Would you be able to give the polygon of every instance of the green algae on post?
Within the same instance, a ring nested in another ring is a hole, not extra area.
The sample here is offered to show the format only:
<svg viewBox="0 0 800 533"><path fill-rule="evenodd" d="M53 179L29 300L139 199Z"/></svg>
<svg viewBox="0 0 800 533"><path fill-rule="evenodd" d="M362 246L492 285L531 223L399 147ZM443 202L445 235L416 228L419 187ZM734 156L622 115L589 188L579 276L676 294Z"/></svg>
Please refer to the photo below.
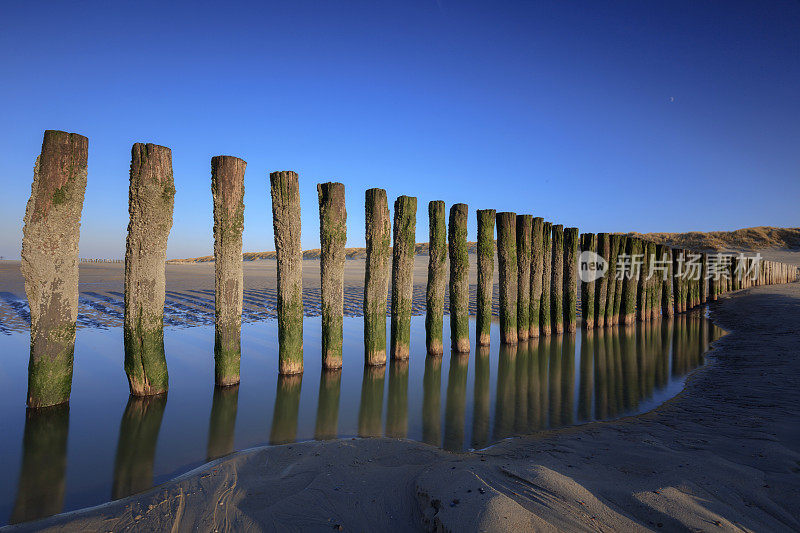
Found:
<svg viewBox="0 0 800 533"><path fill-rule="evenodd" d="M494 257L495 251L494 233L496 212L492 209L477 210L477 223L478 227L477 242L477 260L478 276L476 320L476 334L478 346L489 345L492 314L493 294Z"/></svg>
<svg viewBox="0 0 800 533"><path fill-rule="evenodd" d="M540 217L535 217L532 221L531 254L531 281L529 329L529 338L537 338L539 335L543 269L544 265L543 252L543 234L544 220Z"/></svg>
<svg viewBox="0 0 800 533"><path fill-rule="evenodd" d="M320 222L320 266L321 288L322 342L322 366L326 369L342 368L343 320L344 299L343 295L347 214L345 203L345 186L341 183L330 182L317 184Z"/></svg>
<svg viewBox="0 0 800 533"><path fill-rule="evenodd" d="M433 355L443 355L443 318L446 281L446 264L447 256L445 203L441 201L431 201L428 206L429 220L429 256L426 295L426 343L427 353Z"/></svg>
<svg viewBox="0 0 800 533"><path fill-rule="evenodd" d="M616 275L616 272L621 255L625 253L626 247L626 238L620 235L616 235L617 243L614 260L615 276L615 286L612 318L613 324L619 324L621 317L621 311L623 298L624 280L622 276Z"/></svg>
<svg viewBox="0 0 800 533"><path fill-rule="evenodd" d="M214 347L215 369L215 384L221 386L230 386L240 382L241 336L241 320L243 300L242 236L244 225L244 176L247 162L233 156L216 156L211 159L211 187L213 203L214 230L215 304L215 343Z"/></svg>
<svg viewBox="0 0 800 533"><path fill-rule="evenodd" d="M302 280L301 220L298 175L292 171L278 171L270 174L274 236L277 262L277 270L278 300L277 304L279 353L279 374L284 375L303 373L303 321Z"/></svg>
<svg viewBox="0 0 800 533"><path fill-rule="evenodd" d="M20 270L23 274L30 313L30 354L28 372L27 406L32 408L52 406L69 401L72 383L76 320L78 312L78 244L80 236L80 222L87 180L88 139L78 134L52 130L44 132L41 154L36 159L30 197L25 210Z"/></svg>
<svg viewBox="0 0 800 533"><path fill-rule="evenodd" d="M130 219L126 244L125 267L125 306L124 329L125 366L131 394L135 396L145 396L162 394L168 390L168 376L163 337L163 312L165 300L165 267L167 243L173 220L174 186L171 152L169 148L151 144L135 143L132 148L132 159L130 171L129 207Z"/></svg>
<svg viewBox="0 0 800 533"><path fill-rule="evenodd" d="M516 219L516 225L518 293L517 317L518 341L528 340L530 329L530 301L531 279L531 255L532 215L518 215Z"/></svg>
<svg viewBox="0 0 800 533"><path fill-rule="evenodd" d="M552 239L551 234L553 225L549 222L544 222L543 226L542 237L543 242L542 249L543 266L542 271L542 290L540 302L540 331L539 329L540 336L549 336L551 333L551 313L550 309L552 273Z"/></svg>
<svg viewBox="0 0 800 533"><path fill-rule="evenodd" d="M517 262L516 239L516 214L511 212L496 213L497 235L497 248L499 272L500 318L501 341L504 344L517 344Z"/></svg>
<svg viewBox="0 0 800 533"><path fill-rule="evenodd" d="M601 328L605 326L606 314L606 308L609 286L610 275L610 261L611 241L609 233L599 233L596 237L596 253L607 262L607 269L604 275L596 280L595 285L595 292L594 303L595 307L594 324L596 327Z"/></svg>
<svg viewBox="0 0 800 533"><path fill-rule="evenodd" d="M366 250L364 296L363 306L364 326L365 361L366 365L383 365L386 361L386 324L387 298L391 257L391 224L386 193L383 189L373 188L365 192L365 232Z"/></svg>
<svg viewBox="0 0 800 533"><path fill-rule="evenodd" d="M413 299L413 267L415 251L415 238L417 197L400 196L395 200L393 253L392 262L391 330L390 338L392 359L409 359L410 345L410 324Z"/></svg>
<svg viewBox="0 0 800 533"><path fill-rule="evenodd" d="M564 330L570 333L574 333L577 328L576 312L577 308L579 244L579 229L574 227L564 229L564 236L564 319Z"/></svg>
<svg viewBox="0 0 800 533"><path fill-rule="evenodd" d="M469 353L470 349L469 328L469 259L467 245L467 230L468 208L466 204L461 203L452 205L450 210L448 239L449 243L450 273L449 294L451 337L451 350L458 353Z"/></svg>
<svg viewBox="0 0 800 533"><path fill-rule="evenodd" d="M595 327L596 311L595 300L596 292L596 280L590 281L581 281L581 303L582 325L585 329L591 329ZM581 234L581 252L589 251L593 253L597 253L597 236L592 233Z"/></svg>
<svg viewBox="0 0 800 533"><path fill-rule="evenodd" d="M620 315L620 322L626 325L634 324L636 317L637 291L639 282L637 272L633 265L633 258L641 254L641 240L634 238L624 237L625 247L624 246L625 253L630 262L626 264L627 271L625 274L622 305Z"/></svg>
<svg viewBox="0 0 800 533"><path fill-rule="evenodd" d="M554 225L552 228L552 240L551 244L552 258L551 287L551 330L553 334L561 334L564 330L564 318L563 314L564 294L564 232L563 225Z"/></svg>

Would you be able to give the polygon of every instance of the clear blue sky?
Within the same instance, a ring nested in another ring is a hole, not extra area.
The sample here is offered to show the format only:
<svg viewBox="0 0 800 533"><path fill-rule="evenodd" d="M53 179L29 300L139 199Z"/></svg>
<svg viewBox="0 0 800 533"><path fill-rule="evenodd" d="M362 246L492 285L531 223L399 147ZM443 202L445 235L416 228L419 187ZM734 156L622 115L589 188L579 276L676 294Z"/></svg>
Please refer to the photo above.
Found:
<svg viewBox="0 0 800 533"><path fill-rule="evenodd" d="M177 192L169 258L212 253L211 156L231 154L246 159L245 251L274 250L267 172L292 169L301 175L303 248L319 247L316 182L341 181L347 186L348 246L364 245L364 189L386 187L391 202L401 193L418 196L417 241L427 241L427 202L434 199L470 204L470 239L475 237L475 208L528 212L587 232L722 230L758 225L799 226L800 192L800 2L671 1L667 2L470 2L420 1L211 3L89 2L4 2L0 10L0 98L3 118L0 133L0 256L19 257L22 220L44 129L61 129L89 137L89 173L80 244L82 257L123 257L127 219L127 193L131 143L151 142L172 147Z"/></svg>

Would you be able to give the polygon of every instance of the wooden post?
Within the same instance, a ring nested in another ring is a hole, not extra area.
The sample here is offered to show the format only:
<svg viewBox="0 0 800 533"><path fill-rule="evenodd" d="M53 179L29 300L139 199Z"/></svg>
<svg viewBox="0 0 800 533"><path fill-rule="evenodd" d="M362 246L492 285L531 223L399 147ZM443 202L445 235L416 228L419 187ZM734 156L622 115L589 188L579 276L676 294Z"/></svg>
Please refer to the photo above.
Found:
<svg viewBox="0 0 800 533"><path fill-rule="evenodd" d="M455 204L450 208L449 227L449 236L450 275L449 292L451 336L451 350L458 353L469 353L470 349L469 328L469 259L467 245L467 232L468 206L464 204Z"/></svg>
<svg viewBox="0 0 800 533"><path fill-rule="evenodd" d="M611 234L609 237L609 245L608 270L606 275L607 283L607 296L605 314L605 326L609 327L615 324L616 310L615 306L618 299L617 290L617 276L616 271L620 240L618 235Z"/></svg>
<svg viewBox="0 0 800 533"><path fill-rule="evenodd" d="M132 148L132 159L130 173L129 206L130 219L126 244L125 269L125 305L124 328L125 368L132 396L145 396L161 394L168 390L168 375L163 343L163 311L165 300L165 268L167 241L171 229L175 189L173 178L171 152L169 148L151 144L135 143Z"/></svg>
<svg viewBox="0 0 800 533"><path fill-rule="evenodd" d="M622 313L624 286L625 280L618 276L616 276L616 268L615 271L615 284L613 312L613 324L620 324ZM627 238L617 234L617 244L614 261L615 265L619 259L620 255L626 252Z"/></svg>
<svg viewBox="0 0 800 533"><path fill-rule="evenodd" d="M649 266L648 249L648 242L639 240L638 244L639 248L639 253L642 259L639 274L636 280L637 286L636 288L637 292L636 317L638 321L645 321L648 317L648 288L647 278Z"/></svg>
<svg viewBox="0 0 800 533"><path fill-rule="evenodd" d="M486 346L490 344L490 336L493 299L494 256L495 252L494 231L496 213L494 209L477 210L478 239L477 244L478 257L477 258L478 276L476 321L477 337L478 346Z"/></svg>
<svg viewBox="0 0 800 533"><path fill-rule="evenodd" d="M30 198L27 204L24 219L21 268L30 311L30 354L28 372L27 406L33 408L50 406L68 402L71 391L76 322L78 311L78 247L81 217L87 178L88 139L81 135L48 129L44 134L41 153L36 160Z"/></svg>
<svg viewBox="0 0 800 533"><path fill-rule="evenodd" d="M673 280L672 251L670 247L662 244L661 252L659 256L664 262L667 269L665 274L661 280L661 296L660 300L661 312L664 317L670 317L674 316L674 307L672 287Z"/></svg>
<svg viewBox="0 0 800 533"><path fill-rule="evenodd" d="M211 185L213 204L214 227L215 293L215 342L214 347L215 369L215 383L219 386L228 386L238 384L240 379L241 339L241 320L243 300L242 236L244 225L244 176L247 162L232 156L216 156L211 159Z"/></svg>
<svg viewBox="0 0 800 533"><path fill-rule="evenodd" d="M393 359L404 360L409 358L410 344L410 324L413 299L413 271L415 251L415 237L417 197L400 196L395 200L393 253L392 272L391 323L391 355Z"/></svg>
<svg viewBox="0 0 800 533"><path fill-rule="evenodd" d="M551 244L552 250L551 300L551 331L555 334L561 334L564 330L564 315L563 311L564 297L564 236L563 225L554 225L552 228L552 240Z"/></svg>
<svg viewBox="0 0 800 533"><path fill-rule="evenodd" d="M596 285L600 281L593 281L587 282L581 282L581 301L582 323L583 328L588 329L595 328L596 308L595 303ZM597 254L597 236L592 233L581 234L581 252L590 251Z"/></svg>
<svg viewBox="0 0 800 533"><path fill-rule="evenodd" d="M550 307L551 297L552 269L552 224L549 222L544 222L542 236L543 240L542 253L543 262L542 275L542 291L540 305L540 336L549 336L551 333L551 311Z"/></svg>
<svg viewBox="0 0 800 533"><path fill-rule="evenodd" d="M502 212L496 214L499 275L501 343L515 345L517 341L517 281L516 220L516 214L511 212Z"/></svg>
<svg viewBox="0 0 800 533"><path fill-rule="evenodd" d="M534 217L532 223L531 254L531 272L530 319L529 338L535 338L539 337L543 273L544 260L543 255L543 240L544 220L540 217Z"/></svg>
<svg viewBox="0 0 800 533"><path fill-rule="evenodd" d="M578 293L578 267L579 245L579 228L565 228L564 238L564 330L569 333L575 333L577 322L576 318Z"/></svg>
<svg viewBox="0 0 800 533"><path fill-rule="evenodd" d="M364 323L365 363L369 365L384 365L386 361L386 327L387 299L391 253L391 225L386 190L374 188L366 191L365 198L365 229L366 251L364 295L363 307Z"/></svg>
<svg viewBox="0 0 800 533"><path fill-rule="evenodd" d="M519 341L525 340L529 337L530 327L531 258L532 215L517 215L516 220L517 264L518 268L517 273L518 278L517 325Z"/></svg>
<svg viewBox="0 0 800 533"><path fill-rule="evenodd" d="M634 258L641 253L641 244L639 240L634 238L625 237L625 253L630 256L631 264L631 269L627 272L624 280L623 299L621 314L621 322L627 325L635 323L636 315L637 289L638 285L637 273L633 265Z"/></svg>
<svg viewBox="0 0 800 533"><path fill-rule="evenodd" d="M321 290L322 332L322 366L326 369L336 369L342 367L343 318L344 296L343 298L346 234L346 224L347 216L345 202L345 186L341 183L329 182L317 185L319 206L320 226L320 268Z"/></svg>
<svg viewBox="0 0 800 533"><path fill-rule="evenodd" d="M428 208L429 218L429 251L428 274L426 292L426 341L427 353L433 355L443 355L443 320L446 279L446 264L447 254L445 205L444 201L431 201Z"/></svg>
<svg viewBox="0 0 800 533"><path fill-rule="evenodd" d="M606 309L609 287L609 281L613 282L613 278L609 277L611 272L610 265L611 258L610 254L611 250L611 241L609 233L598 233L595 239L596 243L596 253L607 262L607 269L605 275L596 280L595 287L594 305L595 305L594 323L596 327L601 328L605 326L606 314Z"/></svg>
<svg viewBox="0 0 800 533"><path fill-rule="evenodd" d="M277 260L279 368L280 375L298 374L303 372L303 317L304 313L302 297L302 259L299 184L298 175L290 170L270 173L274 236Z"/></svg>

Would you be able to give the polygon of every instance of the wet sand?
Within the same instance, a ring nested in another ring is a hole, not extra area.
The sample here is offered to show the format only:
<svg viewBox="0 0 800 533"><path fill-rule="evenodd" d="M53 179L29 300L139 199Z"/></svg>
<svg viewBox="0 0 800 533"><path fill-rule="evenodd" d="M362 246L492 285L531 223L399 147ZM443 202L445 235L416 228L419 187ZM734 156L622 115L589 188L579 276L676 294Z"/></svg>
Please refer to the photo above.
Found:
<svg viewBox="0 0 800 533"><path fill-rule="evenodd" d="M90 509L52 517L16 529L79 530L332 530L359 531L394 530L513 531L532 529L600 530L787 531L800 529L800 360L797 356L800 345L800 283L750 289L726 296L710 306L713 321L731 332L715 343L709 363L690 376L683 393L650 413L624 419L541 433L532 437L510 439L482 452L455 454L410 441L381 438L311 442L238 452L145 493Z"/></svg>

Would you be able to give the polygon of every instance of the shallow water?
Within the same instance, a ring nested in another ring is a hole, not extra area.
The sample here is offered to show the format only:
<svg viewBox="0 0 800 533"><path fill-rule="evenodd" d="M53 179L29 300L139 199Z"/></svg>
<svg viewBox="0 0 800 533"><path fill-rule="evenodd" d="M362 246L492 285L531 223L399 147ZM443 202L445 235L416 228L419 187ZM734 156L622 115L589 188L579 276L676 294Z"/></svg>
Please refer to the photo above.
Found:
<svg viewBox="0 0 800 533"><path fill-rule="evenodd" d="M277 324L273 319L242 325L242 383L238 388L213 388L213 326L165 328L165 343L170 375L170 393L165 397L130 400L123 365L122 330L80 328L77 339L71 405L26 414L25 403L29 334L12 332L0 336L0 452L6 475L0 477L0 523L25 521L118 498L147 489L214 458L252 446L351 436L384 436L409 438L456 451L482 448L510 436L649 411L681 391L687 373L703 363L703 352L723 332L697 313L667 321L561 337L541 338L512 348L500 347L498 323L492 325L492 346L463 356L425 357L424 316L413 317L411 361L379 368L363 368L362 318L345 318L343 371L321 372L320 318L305 319L305 375L280 379L277 374Z"/></svg>

